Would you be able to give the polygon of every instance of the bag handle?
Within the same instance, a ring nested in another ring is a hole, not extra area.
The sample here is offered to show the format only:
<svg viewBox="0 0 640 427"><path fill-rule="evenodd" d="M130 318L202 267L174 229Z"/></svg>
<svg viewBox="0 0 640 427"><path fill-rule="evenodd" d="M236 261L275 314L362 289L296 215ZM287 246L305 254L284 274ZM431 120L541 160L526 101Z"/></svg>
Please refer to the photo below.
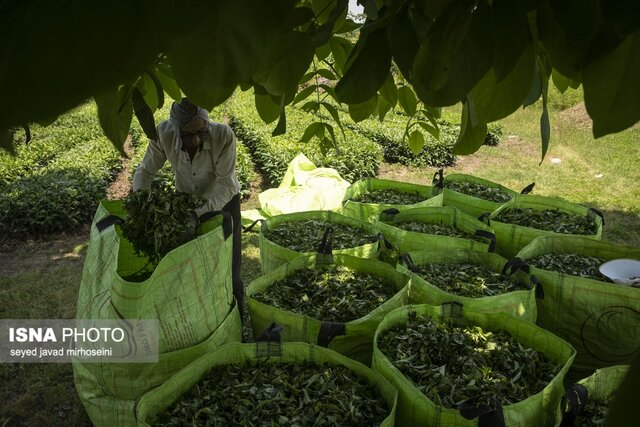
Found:
<svg viewBox="0 0 640 427"><path fill-rule="evenodd" d="M120 225L124 223L124 220L120 217L116 215L108 215L96 223L96 227L99 233L103 232L106 228L107 228L114 225Z"/></svg>
<svg viewBox="0 0 640 427"><path fill-rule="evenodd" d="M475 231L474 236L476 236L486 238L490 240L490 242L488 252L495 252L496 242L496 238L494 233L489 232L485 230L483 230L479 229Z"/></svg>
<svg viewBox="0 0 640 427"><path fill-rule="evenodd" d="M226 211L208 211L198 217L199 225L219 215L223 216L223 234L225 240L232 234L233 230L233 219L230 213Z"/></svg>
<svg viewBox="0 0 640 427"><path fill-rule="evenodd" d="M532 183L524 187L520 192L520 194L524 194L523 195L531 193L531 192L535 186L535 182L532 182Z"/></svg>
<svg viewBox="0 0 640 427"><path fill-rule="evenodd" d="M411 257L407 252L399 257L399 262L404 262L408 269L412 272L417 272L417 269L414 264Z"/></svg>
<svg viewBox="0 0 640 427"><path fill-rule="evenodd" d="M500 401L494 400L495 405L494 409L486 405L475 406L475 399L470 399L461 403L458 408L461 415L465 418L470 420L478 418L477 427L505 427L505 421Z"/></svg>
<svg viewBox="0 0 640 427"><path fill-rule="evenodd" d="M439 170L435 172L433 177L432 180L432 185L434 189L438 189L437 193L443 190L444 186L443 170L441 167Z"/></svg>
<svg viewBox="0 0 640 427"><path fill-rule="evenodd" d="M538 299L544 299L544 292L542 283L539 280L535 275L531 275L530 277L530 281L535 285L535 297Z"/></svg>
<svg viewBox="0 0 640 427"><path fill-rule="evenodd" d="M329 343L337 336L341 335L345 335L346 331L346 327L344 323L337 322L323 321L320 328L318 335L317 341L318 345L324 347L328 347Z"/></svg>
<svg viewBox="0 0 640 427"><path fill-rule="evenodd" d="M561 408L563 408L562 420L560 426L565 427L573 426L575 420L583 411L588 399L588 391L586 387L580 384L575 384L567 390L562 398ZM564 408L568 408L568 410L564 412Z"/></svg>
<svg viewBox="0 0 640 427"><path fill-rule="evenodd" d="M257 219L249 225L243 228L243 232L251 232L257 223L260 223L261 225L261 226L267 222L263 219Z"/></svg>
<svg viewBox="0 0 640 427"><path fill-rule="evenodd" d="M477 219L482 222L486 224L488 226L490 226L490 218L491 212L487 211L479 216Z"/></svg>
<svg viewBox="0 0 640 427"><path fill-rule="evenodd" d="M380 213L379 218L380 221L389 222L393 221L394 217L400 212L397 208L390 208L384 210Z"/></svg>
<svg viewBox="0 0 640 427"><path fill-rule="evenodd" d="M502 270L502 275L511 275L520 270L521 270L528 274L530 272L530 268L529 264L519 257L515 257L506 262Z"/></svg>
<svg viewBox="0 0 640 427"><path fill-rule="evenodd" d="M599 216L601 218L603 227L605 224L605 220L602 212L599 210L595 208L590 208L589 207L587 216L591 218L595 218L595 216Z"/></svg>

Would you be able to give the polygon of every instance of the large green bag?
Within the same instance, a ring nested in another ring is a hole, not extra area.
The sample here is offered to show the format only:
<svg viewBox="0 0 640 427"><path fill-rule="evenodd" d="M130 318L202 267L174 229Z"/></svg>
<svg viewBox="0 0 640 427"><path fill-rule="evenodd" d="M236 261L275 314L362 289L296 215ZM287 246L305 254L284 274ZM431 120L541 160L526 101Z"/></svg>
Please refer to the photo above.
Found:
<svg viewBox="0 0 640 427"><path fill-rule="evenodd" d="M433 184L434 190L436 194L442 193L443 197L443 205L455 207L476 218L486 212L492 212L508 201L498 202L484 199L447 188L447 182L452 181L465 182L482 185L486 187L498 189L509 196L514 197L517 193L512 190L494 182L467 174L450 174L443 178L442 168L434 175ZM521 194L528 194L533 188L535 184L533 183L522 189Z"/></svg>
<svg viewBox="0 0 640 427"><path fill-rule="evenodd" d="M397 424L404 426L478 426L478 418L470 420L465 418L455 409L444 408L427 398L408 378L403 375L379 349L377 343L379 334L394 326L406 323L410 316L427 316L442 322L452 322L458 325L477 325L486 330L505 330L525 345L542 352L548 357L562 365L561 370L542 391L514 404L502 407L502 413L506 426L551 426L556 424L558 416L558 406L563 393L563 380L574 358L575 350L563 340L529 322L518 319L504 313L479 313L454 304L443 304L442 306L420 305L409 305L394 310L385 317L376 330L374 341L373 368L390 381L398 390L398 401Z"/></svg>
<svg viewBox="0 0 640 427"><path fill-rule="evenodd" d="M231 279L231 217L219 216L200 225L197 238L173 250L162 259L149 279L143 282L127 282L121 278L136 272L146 264L146 259L136 256L130 242L122 238L120 228L111 221L116 216L125 216L121 201L103 201L99 206L91 228L89 247L86 256L77 304L76 319L157 319L159 326L159 363L73 363L76 389L93 423L99 426L126 426L135 424L134 409L135 399L145 392L161 384L197 357L227 342L241 340L241 326L238 311L233 297Z"/></svg>
<svg viewBox="0 0 640 427"><path fill-rule="evenodd" d="M597 227L596 234L586 236L592 239L600 240L604 223L602 216L597 210L572 203L562 199L549 197L528 195L516 195L511 201L504 204L488 216L489 225L495 232L497 243L496 252L508 258L514 257L521 249L537 237L542 236L556 236L564 234L505 223L495 219L504 211L513 208L541 210L556 209L564 212L593 218ZM579 235L569 234L569 236L581 236Z"/></svg>
<svg viewBox="0 0 640 427"><path fill-rule="evenodd" d="M332 252L337 254L342 253L364 258L375 258L378 253L380 244L378 238L379 230L372 224L342 215L338 213L330 211L310 211L273 216L260 222L260 231L259 242L261 265L261 269L263 273L268 273L283 264L299 256L306 255L311 255L316 252L297 252L279 245L269 240L265 235L269 230L290 222L295 222L309 220L321 220L337 224L341 224L356 227L361 229L367 234L371 235L375 242L351 248L337 249L333 249ZM318 239L320 239L325 230L318 230ZM250 231L251 227L248 227L246 231Z"/></svg>
<svg viewBox="0 0 640 427"><path fill-rule="evenodd" d="M640 289L560 273L531 267L531 272L544 284L545 298L538 301L538 325L551 331L571 343L578 350L574 365L579 368L591 369L619 364L630 364L633 358L640 350ZM608 260L620 258L633 258L640 259L640 249L594 240L587 237L559 236L544 236L536 239L517 253L517 257L527 260L545 254L569 253L602 257Z"/></svg>
<svg viewBox="0 0 640 427"><path fill-rule="evenodd" d="M294 362L314 362L320 364L326 363L335 366L344 366L369 382L374 384L386 402L390 410L388 417L381 423L381 427L390 427L395 425L395 420L397 401L397 392L389 382L378 373L359 363L328 349L305 343L289 343L259 342L254 344L229 343L217 351L205 355L196 360L175 375L162 385L144 395L138 400L136 409L140 426L149 426L154 415L159 413L177 401L181 396L195 385L214 367L226 364L252 362L277 363Z"/></svg>
<svg viewBox="0 0 640 427"><path fill-rule="evenodd" d="M364 221L371 221L377 218L381 212L387 209L393 208L401 210L414 207L442 206L442 196L436 195L433 188L429 186L375 178L369 178L358 181L350 186L346 191L341 212L344 215ZM351 199L376 190L397 190L406 193L423 196L425 200L417 203L404 205L364 203L352 201Z"/></svg>
<svg viewBox="0 0 640 427"><path fill-rule="evenodd" d="M407 209L402 211L390 210L382 212L379 220L374 221L374 224L399 253L424 250L447 250L457 248L493 252L495 248L495 236L491 228L477 219L453 207L421 207ZM468 234L469 238L451 237L404 230L397 226L410 221L415 221L430 224L435 224L453 227L464 233ZM482 237L485 243L472 239L473 234Z"/></svg>
<svg viewBox="0 0 640 427"><path fill-rule="evenodd" d="M584 405L591 400L603 400L609 398L612 394L616 392L629 370L629 365L618 365L596 370L592 375L579 381L567 390L563 399L560 410L563 415L563 425L574 426L574 421L582 412Z"/></svg>
<svg viewBox="0 0 640 427"><path fill-rule="evenodd" d="M338 266L344 266L353 270L378 276L393 283L398 291L394 296L383 303L366 316L344 323L325 321L267 305L256 300L254 296L268 289L273 283L286 277L298 270L318 268L317 263L321 263L320 267L327 265L322 255L315 255L299 257L269 273L252 281L246 289L247 303L255 336L275 322L283 327L281 335L283 341L299 341L320 344L368 365L370 365L372 350L372 341L376 326L388 312L406 303L409 284L409 277L380 261L360 258L342 254L333 255L333 262Z"/></svg>
<svg viewBox="0 0 640 427"><path fill-rule="evenodd" d="M424 304L437 305L453 301L460 303L470 310L482 313L507 313L520 319L535 322L537 315L536 300L545 296L541 285L536 285L536 280L520 268L529 269L525 264L514 263L513 266L504 258L497 254L471 250L454 248L455 249L421 251L407 253L408 257L401 257L401 261L397 265L398 270L411 276L412 282L409 298L411 304ZM443 290L432 284L419 275L412 272L406 264L408 261L414 265L423 265L427 263L441 263L445 264L470 263L484 266L498 273L513 274L520 283L526 284L529 290L518 290L498 295L475 298L457 295Z"/></svg>

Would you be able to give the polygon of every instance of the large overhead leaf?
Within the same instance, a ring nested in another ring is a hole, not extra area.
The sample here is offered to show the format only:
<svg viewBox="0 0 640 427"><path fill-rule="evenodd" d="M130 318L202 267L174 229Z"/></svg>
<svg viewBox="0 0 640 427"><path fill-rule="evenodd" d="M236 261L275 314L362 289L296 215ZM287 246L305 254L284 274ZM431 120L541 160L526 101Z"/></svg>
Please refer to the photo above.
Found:
<svg viewBox="0 0 640 427"><path fill-rule="evenodd" d="M391 54L386 33L386 29L383 27L370 32L365 36L361 36L356 45L355 50L357 54L336 86L336 93L341 102L355 104L364 102L371 98L383 84L389 72L391 61Z"/></svg>
<svg viewBox="0 0 640 427"><path fill-rule="evenodd" d="M558 69L563 75L573 79L578 79L586 55L592 43L597 36L602 23L600 0L571 0L559 1L541 0L537 10L537 27L540 39L543 43L552 61L554 68Z"/></svg>
<svg viewBox="0 0 640 427"><path fill-rule="evenodd" d="M377 106L378 100L378 96L374 95L373 97L363 103L357 104L349 104L349 112L350 116L354 122L359 122L368 118L375 112Z"/></svg>
<svg viewBox="0 0 640 427"><path fill-rule="evenodd" d="M410 81L412 80L412 68L414 60L420 46L416 32L415 32L413 23L409 15L409 3L407 2L398 12L388 28L388 37L393 59L405 78Z"/></svg>
<svg viewBox="0 0 640 427"><path fill-rule="evenodd" d="M315 51L311 38L308 34L295 31L285 33L276 38L269 48L262 63L253 76L254 81L260 84L270 93L274 95L282 95L297 86L298 82L307 70L313 58Z"/></svg>
<svg viewBox="0 0 640 427"><path fill-rule="evenodd" d="M118 88L102 92L94 97L97 105L99 122L105 134L124 157L127 157L124 148L124 144L127 138L130 127L133 114L133 109L132 105L128 100L129 89L125 86ZM124 105L124 109L120 107Z"/></svg>
<svg viewBox="0 0 640 427"><path fill-rule="evenodd" d="M529 29L527 16L520 0L493 0L491 5L493 25L492 26L494 51L498 53L493 58L493 71L497 80L499 81L508 75L517 64L521 57L524 50L530 45L532 38Z"/></svg>
<svg viewBox="0 0 640 427"><path fill-rule="evenodd" d="M275 102L272 96L267 94L261 94L255 93L254 97L256 109L258 113L262 120L266 123L270 123L276 120L280 115L280 106L279 102Z"/></svg>
<svg viewBox="0 0 640 427"><path fill-rule="evenodd" d="M134 113L146 136L150 139L157 140L158 138L157 130L152 109L147 103L138 88L134 88L131 97Z"/></svg>
<svg viewBox="0 0 640 427"><path fill-rule="evenodd" d="M582 77L586 109L593 120L593 133L596 138L623 130L631 126L640 120L640 30L633 35L629 37L618 48L589 65L583 70Z"/></svg>
<svg viewBox="0 0 640 427"><path fill-rule="evenodd" d="M44 0L26 0L20 1L2 2L0 17L0 92L4 101L0 107L0 130L30 122L45 122L99 93L134 79L151 66L174 32L149 29L162 29L185 24L184 13L178 14L178 9L193 7L193 0L180 3L145 0L136 1L116 0L105 2L93 2L89 7L86 1L74 0L59 2ZM195 25L201 24L195 19Z"/></svg>
<svg viewBox="0 0 640 427"><path fill-rule="evenodd" d="M518 109L523 103L529 91L529 85L535 72L535 55L533 46L529 45L517 61L516 65L508 75L499 81L494 70L490 70L473 89L470 95L474 101L478 120L488 123L504 118Z"/></svg>
<svg viewBox="0 0 640 427"><path fill-rule="evenodd" d="M480 122L474 122L472 115L473 104L469 100L463 105L463 109L461 121L461 130L452 150L453 154L460 155L465 155L474 153L483 145L487 132L487 127L486 123Z"/></svg>
<svg viewBox="0 0 640 427"><path fill-rule="evenodd" d="M343 73L346 65L347 60L353 48L353 46L350 41L342 37L337 36L333 36L330 41L331 52L332 52L335 63L334 65L338 72Z"/></svg>
<svg viewBox="0 0 640 427"><path fill-rule="evenodd" d="M462 0L452 4L445 9L430 28L427 42L422 45L415 60L412 71L413 79L412 83L418 97L426 104L434 106L447 106L452 105L464 99L468 93L487 72L491 66L493 53L491 31L492 24L490 8L485 0L481 0L476 4Z"/></svg>
<svg viewBox="0 0 640 427"><path fill-rule="evenodd" d="M164 90L170 97L176 101L181 101L182 95L180 88L176 82L172 72L167 64L158 64L156 67L157 72L156 74L161 83Z"/></svg>
<svg viewBox="0 0 640 427"><path fill-rule="evenodd" d="M205 22L183 36L178 32L170 44L167 53L176 80L185 94L197 104L205 108L210 109L226 100L240 82L248 82L259 67L273 44L282 33L284 24L293 13L290 1L234 0L219 0L215 2L201 2L196 10L198 15L204 16Z"/></svg>
<svg viewBox="0 0 640 427"><path fill-rule="evenodd" d="M403 109L409 116L413 116L416 112L417 108L417 100L416 96L411 87L404 85L406 86L401 86L398 90L398 100L400 104Z"/></svg>

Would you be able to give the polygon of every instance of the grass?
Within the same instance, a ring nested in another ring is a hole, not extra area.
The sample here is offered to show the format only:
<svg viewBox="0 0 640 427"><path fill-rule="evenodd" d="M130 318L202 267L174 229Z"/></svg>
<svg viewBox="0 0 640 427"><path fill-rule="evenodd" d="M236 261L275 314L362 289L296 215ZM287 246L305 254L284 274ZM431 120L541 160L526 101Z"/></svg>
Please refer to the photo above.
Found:
<svg viewBox="0 0 640 427"><path fill-rule="evenodd" d="M447 168L445 173L468 173L500 183L514 189L519 189L533 181L537 182L534 194L563 197L573 202L595 207L603 211L607 221L602 239L640 247L640 143L640 128L636 127L596 141L592 137L586 116L576 107L560 111L575 104L577 90L564 95L554 92L550 95L552 139L547 156L541 164L539 128L540 105L533 105L501 121L504 131L503 139L498 147L482 147L476 154L459 158L455 167ZM0 318L72 318L75 314L75 303L83 266L88 230L84 227L75 233L47 241L21 241L12 246L0 243ZM91 424L76 394L70 365L62 364L31 365L0 364L0 426L40 426L45 425L82 426ZM243 236L243 260L242 275L246 285L260 274L259 253L256 233ZM382 164L381 177L419 183L430 183L435 169L414 169L396 165ZM443 114L452 121L460 114L457 108L447 108ZM243 203L243 210L257 207L256 194ZM561 159L559 164L550 163L552 158Z"/></svg>

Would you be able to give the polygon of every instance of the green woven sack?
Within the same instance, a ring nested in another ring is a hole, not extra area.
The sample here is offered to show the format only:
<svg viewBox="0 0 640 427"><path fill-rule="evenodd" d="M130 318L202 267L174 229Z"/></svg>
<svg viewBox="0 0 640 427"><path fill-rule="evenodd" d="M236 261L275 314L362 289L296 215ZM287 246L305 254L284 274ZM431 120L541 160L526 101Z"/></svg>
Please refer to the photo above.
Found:
<svg viewBox="0 0 640 427"><path fill-rule="evenodd" d="M414 207L442 206L442 196L435 195L432 187L423 185L402 182L375 178L370 178L358 181L350 186L347 190L344 197L343 206L341 213L344 215L366 221L371 221L378 217L381 212L387 209L394 208L401 210ZM411 204L386 204L364 203L351 200L364 194L379 190L395 190L413 195L418 195L426 199L420 202Z"/></svg>
<svg viewBox="0 0 640 427"><path fill-rule="evenodd" d="M531 265L531 271L543 284L546 298L538 301L538 325L551 331L571 343L577 349L577 355L574 363L575 367L591 369L619 364L630 364L634 356L640 352L640 290L616 284L536 268ZM640 249L595 240L585 237L559 236L544 236L536 239L518 252L517 256L527 261L540 255L567 253L601 257L608 260L620 258L631 258L640 259Z"/></svg>
<svg viewBox="0 0 640 427"><path fill-rule="evenodd" d="M441 168L434 176L433 182L434 192L443 194L443 205L455 207L476 218L486 212L492 212L508 201L508 198L500 202L485 199L460 192L447 187L447 182L455 181L481 185L490 188L498 189L511 198L518 193L512 190L494 182L467 174L451 174L444 177ZM528 194L533 188L535 184L533 183L522 189L521 194Z"/></svg>
<svg viewBox="0 0 640 427"><path fill-rule="evenodd" d="M564 234L511 224L504 223L497 219L502 212L515 208L524 209L529 208L540 211L547 210L556 210L580 216L588 217L594 220L597 228L595 234L585 235L591 239L600 240L604 223L603 217L596 209L589 208L558 198L528 195L516 195L511 201L506 203L489 215L489 225L495 232L497 243L496 252L508 258L514 257L519 251L537 237L542 236L555 236L560 235L581 236L573 234Z"/></svg>
<svg viewBox="0 0 640 427"><path fill-rule="evenodd" d="M90 240L84 266L77 304L76 319L157 319L159 326L159 362L146 364L100 363L73 363L76 389L93 423L99 426L120 426L135 425L134 408L135 399L145 392L161 384L193 360L208 351L230 341L239 341L241 336L240 318L233 298L231 279L231 217L218 216L199 226L197 238L173 250L162 259L149 279L143 282L127 282L121 278L136 272L146 264L146 260L135 255L131 243L121 237L120 226L114 226L112 215L122 217L124 213L121 201L104 201L99 206L91 228Z"/></svg>
<svg viewBox="0 0 640 427"><path fill-rule="evenodd" d="M367 234L371 235L374 242L350 248L343 248L327 247L327 251L337 254L342 253L363 258L375 258L379 250L378 229L371 224L330 211L308 211L274 216L260 221L260 231L259 242L261 266L262 273L268 273L283 264L301 255L311 255L316 252L298 252L279 245L268 239L265 235L268 231L280 226L286 226L286 223L310 220L319 220L360 228ZM317 239L320 243L326 230L319 229ZM245 231L250 231L252 227L250 227Z"/></svg>
<svg viewBox="0 0 640 427"><path fill-rule="evenodd" d="M269 288L273 283L286 277L298 270L321 268L326 265L324 257L312 255L297 258L271 272L252 281L246 289L247 301L254 334L255 336L275 322L283 327L281 335L283 341L300 341L322 345L370 366L372 350L372 341L376 326L389 311L406 303L408 289L409 277L386 264L376 260L364 259L342 254L333 255L333 264L379 277L394 284L398 292L365 316L345 323L325 321L271 306L258 301L254 296Z"/></svg>
<svg viewBox="0 0 640 427"><path fill-rule="evenodd" d="M424 250L447 250L457 248L493 252L495 248L495 236L492 229L477 219L466 214L454 207L421 207L402 210L387 210L382 212L378 220L374 221L374 224L399 253ZM401 224L414 221L429 224L440 225L452 227L469 236L468 238L444 236L404 230L398 227ZM471 239L475 235L481 237L484 242Z"/></svg>
<svg viewBox="0 0 640 427"><path fill-rule="evenodd" d="M397 392L386 379L376 372L365 366L331 350L305 343L287 343L260 342L253 344L230 343L216 351L202 356L179 372L162 385L142 396L137 403L137 414L140 426L151 426L154 416L172 405L186 392L193 387L213 368L217 366L231 364L242 364L248 362L254 362L267 363L308 362L346 367L360 377L375 385L380 394L390 408L389 415L381 422L381 427L390 427L395 425L395 420L397 401ZM313 395L309 397L313 400Z"/></svg>
<svg viewBox="0 0 640 427"><path fill-rule="evenodd" d="M575 423L576 418L582 414L584 406L591 400L601 401L606 399L616 392L629 370L629 365L617 365L606 368L598 369L590 376L579 381L567 390L563 399L560 410L562 414L563 426L581 425Z"/></svg>
<svg viewBox="0 0 640 427"><path fill-rule="evenodd" d="M506 426L551 426L557 423L558 413L557 409L564 391L563 380L574 358L575 351L568 343L531 323L503 313L479 313L455 304L445 304L441 306L421 305L409 305L394 310L385 317L376 330L374 341L373 368L390 381L398 390L397 424L404 426L479 426L479 418L469 419L463 417L458 410L443 407L430 400L406 377L397 369L378 347L378 337L381 332L398 325L405 324L411 316L427 316L442 322L452 322L457 325L477 325L488 331L505 330L524 345L541 352L554 361L562 365L561 370L542 391L516 403L502 407L502 414Z"/></svg>
<svg viewBox="0 0 640 427"><path fill-rule="evenodd" d="M543 298L544 293L540 287L536 287L534 278L519 268L529 269L525 264L511 263L504 258L497 254L471 250L454 248L455 249L411 252L402 257L396 268L400 271L411 276L412 282L409 297L410 303L437 305L452 301L461 303L468 309L482 313L507 313L520 319L535 322L537 314L536 297ZM484 266L497 273L513 275L521 283L527 286L528 290L518 290L498 295L475 298L457 295L446 291L430 283L418 274L411 271L407 264L414 265L423 265L427 263L440 263L445 264L468 263Z"/></svg>

